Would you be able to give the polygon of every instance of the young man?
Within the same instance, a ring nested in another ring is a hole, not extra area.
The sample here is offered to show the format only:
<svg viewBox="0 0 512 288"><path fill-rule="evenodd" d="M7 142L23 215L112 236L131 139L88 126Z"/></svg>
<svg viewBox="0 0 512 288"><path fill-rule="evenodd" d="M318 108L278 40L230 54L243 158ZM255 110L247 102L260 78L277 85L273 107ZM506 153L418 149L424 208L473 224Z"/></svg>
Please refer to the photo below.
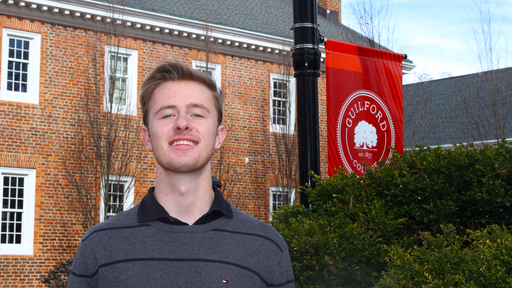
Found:
<svg viewBox="0 0 512 288"><path fill-rule="evenodd" d="M155 184L137 206L94 227L84 236L74 259L67 287L294 287L294 277L286 244L278 233L270 226L240 211L225 200L217 188L212 187L211 160L214 150L220 148L226 136L226 129L222 124L222 95L218 90L214 81L204 74L178 62L169 62L159 66L150 74L141 87L140 101L143 117L142 139L148 150L153 152L156 160L156 175Z"/></svg>

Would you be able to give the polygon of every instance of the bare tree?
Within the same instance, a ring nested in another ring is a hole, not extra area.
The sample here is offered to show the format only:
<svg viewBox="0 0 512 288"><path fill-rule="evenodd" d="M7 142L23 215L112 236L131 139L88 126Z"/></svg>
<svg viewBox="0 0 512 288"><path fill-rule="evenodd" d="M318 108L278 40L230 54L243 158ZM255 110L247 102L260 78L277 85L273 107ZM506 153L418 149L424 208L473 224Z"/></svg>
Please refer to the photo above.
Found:
<svg viewBox="0 0 512 288"><path fill-rule="evenodd" d="M90 54L91 66L84 80L85 86L80 118L82 123L77 130L77 146L73 151L71 157L77 160L73 165L68 165L67 171L78 198L78 204L83 216L83 229L89 229L101 219L105 220L124 210L125 206L133 205L134 193L134 180L137 173L139 160L141 153L141 147L138 135L138 124L136 113L129 104L130 99L136 98L135 91L128 90L130 78L126 76L128 61L123 49L125 39L122 35L122 25L112 25L107 22L105 26L105 32L93 32L92 38L96 39L90 43L88 50ZM108 6L113 19L122 14L122 9L112 3Z"/></svg>
<svg viewBox="0 0 512 288"><path fill-rule="evenodd" d="M281 61L277 66L277 72L284 77L270 84L274 95L272 101L270 109L273 109L271 124L274 128L274 132L270 131L265 137L268 144L268 151L267 155L271 177L271 185L276 187L278 194L283 195L281 200L283 205L291 205L294 194L298 189L298 144L296 124L295 117L295 99L293 83L293 69L290 55L283 54ZM263 121L263 123L268 123L268 121Z"/></svg>
<svg viewBox="0 0 512 288"><path fill-rule="evenodd" d="M396 27L398 19L398 13L395 7L391 6L389 0L355 0L349 4L352 16L358 31L359 31L363 38L363 40L367 42L369 47L381 49L397 50L401 49L400 44L397 39Z"/></svg>
<svg viewBox="0 0 512 288"><path fill-rule="evenodd" d="M472 82L460 87L460 99L461 105L466 113L468 121L460 126L476 140L494 140L499 141L509 133L512 125L512 98L509 91L512 80L507 69L501 69L511 65L508 57L509 53L507 43L509 37L505 36L504 24L511 24L508 15L497 15L499 8L497 2L492 0L480 0L475 2L469 17L477 20L472 26L474 42L471 46L473 54L473 64L478 71L483 71L478 77L474 77ZM510 23L500 23L501 18Z"/></svg>

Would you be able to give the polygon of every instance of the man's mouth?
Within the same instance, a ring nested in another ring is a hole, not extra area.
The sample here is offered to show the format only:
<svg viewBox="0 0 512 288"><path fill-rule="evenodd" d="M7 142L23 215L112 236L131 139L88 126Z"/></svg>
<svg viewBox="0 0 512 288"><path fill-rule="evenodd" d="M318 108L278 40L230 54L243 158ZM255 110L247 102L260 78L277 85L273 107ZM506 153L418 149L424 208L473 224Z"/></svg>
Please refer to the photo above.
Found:
<svg viewBox="0 0 512 288"><path fill-rule="evenodd" d="M177 140L179 141L175 141L171 143L171 146L192 146L196 145L196 143L191 141L185 140Z"/></svg>

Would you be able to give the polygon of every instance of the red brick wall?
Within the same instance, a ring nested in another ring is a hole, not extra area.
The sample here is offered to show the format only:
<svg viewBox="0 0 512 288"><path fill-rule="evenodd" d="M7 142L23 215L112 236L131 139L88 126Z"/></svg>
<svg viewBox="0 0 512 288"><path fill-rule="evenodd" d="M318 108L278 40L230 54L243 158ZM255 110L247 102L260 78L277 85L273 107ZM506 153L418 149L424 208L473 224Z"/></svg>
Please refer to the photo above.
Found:
<svg viewBox="0 0 512 288"><path fill-rule="evenodd" d="M90 55L91 49L105 49L98 44L95 33L79 29L0 15L0 27L41 33L41 65L39 105L0 101L0 167L36 168L36 194L34 248L34 256L0 256L0 287L44 287L39 279L62 260L72 258L83 234L80 210L76 209L77 197L66 173L67 169L76 169L74 153L85 147L80 147L78 136L83 124L81 109L86 86L90 84L84 76L93 65ZM269 146L267 134L269 130L269 87L270 73L278 72L277 65L262 61L215 53L211 61L222 65L222 87L225 93L224 124L229 131L225 146L230 148L237 185L233 185L228 198L240 209L264 221L268 219L270 170L268 156ZM197 50L136 39L125 39L122 46L138 50L138 87L152 69L164 60L178 59L191 65L193 59L204 60L204 53ZM141 165L135 181L136 203L153 183L154 175L154 162L152 154L143 149ZM325 74L319 80L320 95L321 159L327 159L325 127ZM322 161L322 174L327 176L327 163ZM141 125L140 106L137 121Z"/></svg>

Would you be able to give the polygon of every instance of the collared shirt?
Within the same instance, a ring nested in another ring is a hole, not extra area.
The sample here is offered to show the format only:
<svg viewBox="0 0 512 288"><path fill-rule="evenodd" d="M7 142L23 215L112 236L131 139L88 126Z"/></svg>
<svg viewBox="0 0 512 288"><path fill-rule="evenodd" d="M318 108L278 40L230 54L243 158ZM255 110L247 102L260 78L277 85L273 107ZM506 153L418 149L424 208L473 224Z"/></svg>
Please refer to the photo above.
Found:
<svg viewBox="0 0 512 288"><path fill-rule="evenodd" d="M151 187L140 203L138 211L138 218L139 222L146 222L152 220L157 220L172 225L190 225L174 217L172 217L158 201L154 195L155 188ZM200 225L209 223L225 215L231 218L234 216L229 203L224 199L222 194L218 188L213 187L214 193L214 199L209 211L199 218L193 225Z"/></svg>

